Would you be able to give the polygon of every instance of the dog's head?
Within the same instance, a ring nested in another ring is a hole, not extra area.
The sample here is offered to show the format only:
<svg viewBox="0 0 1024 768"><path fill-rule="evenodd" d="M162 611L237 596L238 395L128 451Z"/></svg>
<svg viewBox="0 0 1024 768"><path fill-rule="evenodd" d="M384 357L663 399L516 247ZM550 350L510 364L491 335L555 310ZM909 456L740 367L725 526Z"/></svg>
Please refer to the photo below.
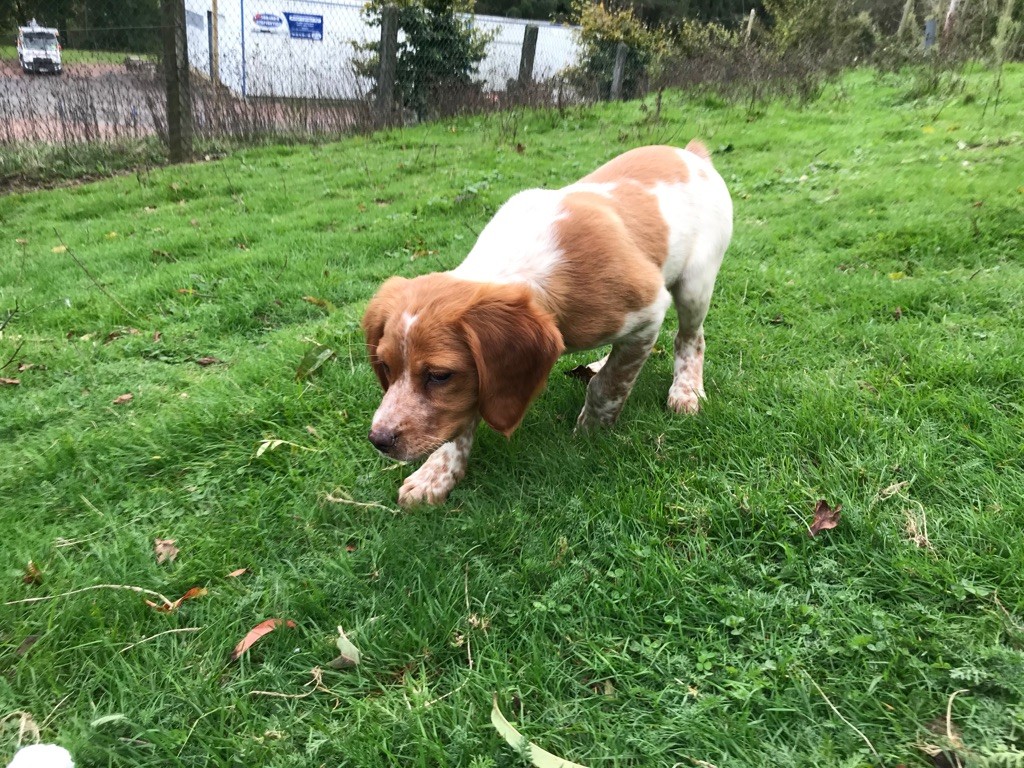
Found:
<svg viewBox="0 0 1024 768"><path fill-rule="evenodd" d="M398 460L411 460L424 456L464 431L480 418L505 435L510 435L521 421L530 402L542 390L552 366L563 351L563 341L552 317L537 305L525 284L483 284L461 280L445 274L432 274L409 280L402 278L389 279L370 302L362 322L371 363L385 393L373 419L369 439L383 453Z"/></svg>

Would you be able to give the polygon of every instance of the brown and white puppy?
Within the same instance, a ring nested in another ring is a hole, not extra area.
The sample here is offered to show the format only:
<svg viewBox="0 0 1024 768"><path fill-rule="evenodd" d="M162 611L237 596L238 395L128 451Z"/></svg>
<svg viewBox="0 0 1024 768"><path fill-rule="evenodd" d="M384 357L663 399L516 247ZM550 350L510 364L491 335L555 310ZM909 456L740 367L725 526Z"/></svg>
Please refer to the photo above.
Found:
<svg viewBox="0 0 1024 768"><path fill-rule="evenodd" d="M732 234L732 201L703 144L693 140L685 149L654 145L628 151L577 182L558 190L532 189L513 196L493 217L464 261L454 271L387 280L369 304L362 322L370 358L385 395L373 418L369 439L385 455L405 462L429 455L423 465L406 479L398 494L401 506L441 503L464 474L476 427L480 419L507 436L516 429L530 403L543 389L552 366L562 353L612 345L609 355L594 364L577 430L614 423L655 342L669 304L674 302L679 319L673 379L667 405L678 413L695 413L703 396L704 322L718 270Z"/></svg>

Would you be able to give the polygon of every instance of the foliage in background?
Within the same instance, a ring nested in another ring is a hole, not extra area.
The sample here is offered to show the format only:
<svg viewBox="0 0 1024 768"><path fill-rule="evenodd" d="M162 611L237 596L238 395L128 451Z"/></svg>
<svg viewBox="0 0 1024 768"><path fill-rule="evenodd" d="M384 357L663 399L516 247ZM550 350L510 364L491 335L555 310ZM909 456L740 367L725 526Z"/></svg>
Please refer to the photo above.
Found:
<svg viewBox="0 0 1024 768"><path fill-rule="evenodd" d="M471 0L409 0L396 3L398 11L398 26L404 35L399 39L396 72L396 98L404 108L414 111L419 119L454 113L464 100L472 100L473 94L479 94L481 87L474 77L484 56L488 37L474 29L471 20L464 15L471 9ZM380 43L375 41L360 48L369 55L356 64L356 72L377 82ZM368 23L380 25L385 4L380 0L373 0L363 10Z"/></svg>
<svg viewBox="0 0 1024 768"><path fill-rule="evenodd" d="M12 32L35 17L40 25L58 27L64 46L87 50L104 50L141 53L150 53L160 50L159 30L161 23L158 0L109 0L105 2L93 2L78 0L0 0L0 32Z"/></svg>
<svg viewBox="0 0 1024 768"><path fill-rule="evenodd" d="M805 55L819 58L825 67L835 68L855 63L871 53L876 46L879 33L869 11L859 8L857 0L765 0L765 9L773 23L772 43L780 52L797 51Z"/></svg>
<svg viewBox="0 0 1024 768"><path fill-rule="evenodd" d="M674 26L690 20L731 24L745 17L753 7L759 14L764 7L759 0L633 0L632 2L604 3L611 8L628 8L648 25L656 26L661 25ZM572 0L476 0L475 9L477 13L528 19L567 22L576 18L579 14L574 10Z"/></svg>
<svg viewBox="0 0 1024 768"><path fill-rule="evenodd" d="M579 26L578 39L582 49L579 63L568 72L569 79L580 92L587 93L606 100L610 96L614 66L619 45L624 43L628 48L624 68L622 97L633 98L646 91L649 78L655 74L661 61L670 49L670 42L665 29L646 25L630 7L608 8L602 3L594 3L589 0L575 0L573 6L575 21Z"/></svg>

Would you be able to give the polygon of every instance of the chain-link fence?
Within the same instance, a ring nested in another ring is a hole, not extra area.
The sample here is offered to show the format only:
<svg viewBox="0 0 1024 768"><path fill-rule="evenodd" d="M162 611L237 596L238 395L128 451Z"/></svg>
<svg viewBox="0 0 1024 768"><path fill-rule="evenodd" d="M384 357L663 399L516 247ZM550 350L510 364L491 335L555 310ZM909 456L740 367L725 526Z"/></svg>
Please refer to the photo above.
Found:
<svg viewBox="0 0 1024 768"><path fill-rule="evenodd" d="M569 98L554 85L578 57L579 47L573 27L545 22L451 13L428 13L419 5L390 10L382 5L326 0L50 0L13 4L15 8L0 12L0 143L0 149L39 144L65 146L150 139L173 143L179 108L188 140L342 133L387 122L422 119L464 108L485 108L537 95L543 83L543 100Z"/></svg>
<svg viewBox="0 0 1024 768"><path fill-rule="evenodd" d="M0 146L30 143L69 144L141 137L156 133L164 99L163 89L156 79L156 65L160 39L160 21L157 7L152 4L119 15L115 10L120 4L88 2L79 4L53 3L38 9L42 12L25 19L9 9L0 29Z"/></svg>

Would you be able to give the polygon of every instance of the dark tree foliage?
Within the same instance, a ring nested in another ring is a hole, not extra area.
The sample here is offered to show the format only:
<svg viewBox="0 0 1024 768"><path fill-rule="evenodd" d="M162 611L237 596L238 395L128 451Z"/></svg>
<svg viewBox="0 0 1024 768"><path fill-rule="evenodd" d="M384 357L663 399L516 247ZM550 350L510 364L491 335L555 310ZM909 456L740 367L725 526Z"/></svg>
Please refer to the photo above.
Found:
<svg viewBox="0 0 1024 768"><path fill-rule="evenodd" d="M605 3L609 8L630 7L646 24L671 26L687 19L696 19L702 21L714 21L728 25L739 23L753 7L761 14L762 6L758 0L611 0ZM570 0L477 0L475 7L477 13L518 18L564 22L572 21L573 16Z"/></svg>
<svg viewBox="0 0 1024 768"><path fill-rule="evenodd" d="M477 0L474 7L475 12L479 14L544 21L554 21L562 23L566 23L572 20L572 13L571 0Z"/></svg>
<svg viewBox="0 0 1024 768"><path fill-rule="evenodd" d="M63 44L67 47L89 50L121 51L142 53L159 51L160 9L159 0L0 0L0 29L13 35L18 27L35 18L40 25L58 27Z"/></svg>

